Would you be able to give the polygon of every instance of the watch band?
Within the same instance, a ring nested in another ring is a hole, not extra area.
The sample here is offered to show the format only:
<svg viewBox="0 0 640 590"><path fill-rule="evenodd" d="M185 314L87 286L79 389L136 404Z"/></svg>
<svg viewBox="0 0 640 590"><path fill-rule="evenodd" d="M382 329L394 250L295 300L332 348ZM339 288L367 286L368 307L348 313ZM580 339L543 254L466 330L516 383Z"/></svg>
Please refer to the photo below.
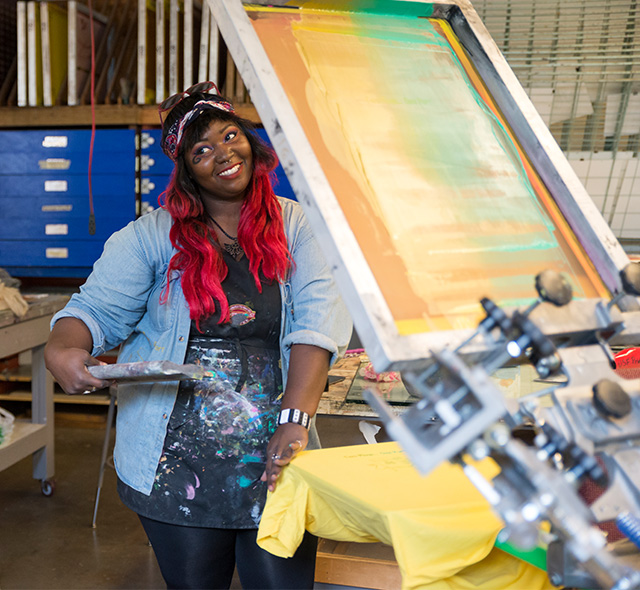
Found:
<svg viewBox="0 0 640 590"><path fill-rule="evenodd" d="M310 424L310 416L305 412L297 409L287 408L280 411L278 421L278 425L288 423L292 423L299 424L309 430Z"/></svg>

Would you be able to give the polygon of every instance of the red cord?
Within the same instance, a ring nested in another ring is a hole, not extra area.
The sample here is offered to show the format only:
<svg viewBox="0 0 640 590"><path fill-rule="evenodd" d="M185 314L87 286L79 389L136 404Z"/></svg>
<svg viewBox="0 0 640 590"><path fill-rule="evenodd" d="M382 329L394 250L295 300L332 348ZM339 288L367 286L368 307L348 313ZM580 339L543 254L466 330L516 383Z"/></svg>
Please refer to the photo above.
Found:
<svg viewBox="0 0 640 590"><path fill-rule="evenodd" d="M91 51L90 88L91 118L92 116L90 147L89 153L88 172L89 205L90 209L89 224L89 234L94 235L96 231L92 189L92 165L96 126L95 117L95 47L92 4L91 0L88 0L88 4L90 25Z"/></svg>

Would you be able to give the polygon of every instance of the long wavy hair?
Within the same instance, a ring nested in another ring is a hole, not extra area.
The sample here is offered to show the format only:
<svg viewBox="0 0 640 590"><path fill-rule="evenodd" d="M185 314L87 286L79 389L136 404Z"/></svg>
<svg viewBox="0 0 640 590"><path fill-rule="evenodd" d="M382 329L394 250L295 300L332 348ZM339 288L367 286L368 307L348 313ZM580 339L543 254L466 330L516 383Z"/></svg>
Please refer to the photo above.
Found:
<svg viewBox="0 0 640 590"><path fill-rule="evenodd" d="M249 261L249 268L259 292L262 292L261 276L268 281L283 281L292 263L285 234L281 208L272 188L271 178L278 161L275 152L259 138L252 123L233 114L214 109L204 111L185 131L176 162L168 187L161 197L161 204L173 217L170 239L177 252L171 259L168 270L168 277L175 270L180 272L182 288L190 310L190 316L198 328L201 320L214 314L217 305L220 311L220 323L230 320L228 300L221 284L228 272L217 236L207 223L207 214L199 193L199 188L191 176L184 157L214 120L232 121L246 136L251 146L253 158L253 173L241 210L238 231L238 241ZM163 303L168 299L169 280L162 296ZM188 105L177 105L183 110L188 109Z"/></svg>

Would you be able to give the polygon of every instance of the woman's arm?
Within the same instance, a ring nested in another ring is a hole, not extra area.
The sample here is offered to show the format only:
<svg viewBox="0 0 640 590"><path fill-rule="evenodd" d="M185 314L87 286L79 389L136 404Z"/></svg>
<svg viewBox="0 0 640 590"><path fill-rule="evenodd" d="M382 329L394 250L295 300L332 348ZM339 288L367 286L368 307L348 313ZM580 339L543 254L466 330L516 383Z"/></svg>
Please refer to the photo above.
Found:
<svg viewBox="0 0 640 590"><path fill-rule="evenodd" d="M293 344L291 348L287 383L281 405L282 409L296 409L306 412L311 418L315 413L326 383L331 355L329 351L312 345L300 344ZM306 447L308 442L308 429L292 422L278 426L267 447L267 467L262 476L262 481L267 481L269 490L273 491L283 466L289 463L295 454Z"/></svg>
<svg viewBox="0 0 640 590"><path fill-rule="evenodd" d="M289 355L282 354L285 388L281 408L297 409L314 416L327 380L329 366L346 348L351 336L352 328L350 317L340 297L332 274L298 204L283 200L283 217L294 264L289 280L286 284L287 292L285 335L281 342L282 350L289 349ZM261 480L267 481L270 490L275 489L275 484L283 466L289 463L295 454L307 446L309 438L307 429L297 424L284 424L278 427L267 447L267 465Z"/></svg>
<svg viewBox="0 0 640 590"><path fill-rule="evenodd" d="M100 388L108 387L111 382L98 379L90 374L86 367L105 364L99 361L90 355L93 345L91 334L85 323L76 318L64 317L56 322L50 334L45 350L45 362L48 369L66 393L71 394L77 394Z"/></svg>

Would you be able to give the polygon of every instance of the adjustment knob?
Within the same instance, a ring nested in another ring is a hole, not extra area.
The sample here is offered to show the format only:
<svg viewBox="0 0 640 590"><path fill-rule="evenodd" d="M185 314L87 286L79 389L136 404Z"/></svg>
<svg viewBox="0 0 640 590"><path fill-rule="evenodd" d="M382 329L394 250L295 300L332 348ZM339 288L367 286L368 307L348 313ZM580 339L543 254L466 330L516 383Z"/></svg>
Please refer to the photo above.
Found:
<svg viewBox="0 0 640 590"><path fill-rule="evenodd" d="M559 307L568 304L572 299L572 287L564 275L552 270L545 270L537 275L535 281L535 287L541 299L554 304Z"/></svg>
<svg viewBox="0 0 640 590"><path fill-rule="evenodd" d="M482 298L480 302L486 313L486 317L481 324L486 330L491 330L497 326L505 334L510 328L511 324L510 320L504 311L491 300L487 298Z"/></svg>
<svg viewBox="0 0 640 590"><path fill-rule="evenodd" d="M631 413L632 407L631 399L627 392L618 384L604 378L593 386L593 403L598 412L606 417L623 418Z"/></svg>
<svg viewBox="0 0 640 590"><path fill-rule="evenodd" d="M632 262L625 267L620 273L623 289L625 293L638 296L640 293L640 263L636 263Z"/></svg>

